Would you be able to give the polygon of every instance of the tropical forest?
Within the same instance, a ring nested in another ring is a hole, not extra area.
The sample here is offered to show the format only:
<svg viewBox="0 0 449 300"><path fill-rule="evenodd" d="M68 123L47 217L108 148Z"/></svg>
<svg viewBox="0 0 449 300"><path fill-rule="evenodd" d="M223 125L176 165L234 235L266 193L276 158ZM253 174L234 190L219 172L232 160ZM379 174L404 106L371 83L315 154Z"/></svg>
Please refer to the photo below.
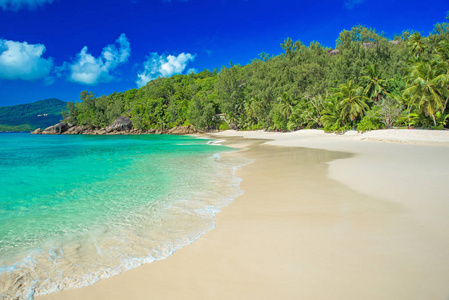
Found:
<svg viewBox="0 0 449 300"><path fill-rule="evenodd" d="M136 129L146 130L151 128L165 130L178 126L192 125L198 130L224 130L228 129L251 130L289 131L307 128L321 128L329 132L340 132L351 130L365 131L386 128L412 128L443 129L449 127L449 22L435 24L432 32L426 36L420 32L406 31L389 38L383 33L360 25L341 32L336 40L335 48L328 48L315 41L306 46L299 40L285 39L280 45L284 53L276 56L261 53L248 64L243 66L231 63L223 68L152 80L141 88L100 96L86 90L81 93L79 102L69 102L63 114L66 121L74 125L101 128L109 125L119 116L128 116Z"/></svg>

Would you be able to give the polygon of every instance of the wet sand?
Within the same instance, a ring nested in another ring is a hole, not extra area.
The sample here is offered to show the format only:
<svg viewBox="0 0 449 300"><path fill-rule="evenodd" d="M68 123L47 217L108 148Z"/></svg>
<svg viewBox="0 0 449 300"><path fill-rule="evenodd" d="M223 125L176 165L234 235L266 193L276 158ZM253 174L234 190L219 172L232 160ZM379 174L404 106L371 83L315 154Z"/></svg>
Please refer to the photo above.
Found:
<svg viewBox="0 0 449 300"><path fill-rule="evenodd" d="M422 141L417 145L408 143L384 142L327 136L311 132L303 134L286 134L244 133L246 139L231 137L242 133L229 132L219 134L225 137L228 145L249 149L232 154L256 160L236 173L243 179L241 187L245 192L216 216L216 227L199 239L166 259L142 266L84 288L65 291L41 297L37 299L396 299L449 299L449 199L446 184L449 173L449 144L444 141L436 145L433 140ZM274 140L264 144L260 138L269 138Z"/></svg>

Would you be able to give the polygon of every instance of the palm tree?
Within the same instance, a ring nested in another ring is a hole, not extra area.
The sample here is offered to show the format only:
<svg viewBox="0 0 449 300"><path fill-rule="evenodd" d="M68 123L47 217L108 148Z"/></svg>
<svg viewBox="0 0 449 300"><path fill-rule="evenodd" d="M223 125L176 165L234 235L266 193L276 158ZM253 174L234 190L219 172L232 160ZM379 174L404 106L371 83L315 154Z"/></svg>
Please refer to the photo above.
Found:
<svg viewBox="0 0 449 300"><path fill-rule="evenodd" d="M439 42L437 49L438 54L437 55L441 60L447 63L449 63L449 40L443 40Z"/></svg>
<svg viewBox="0 0 449 300"><path fill-rule="evenodd" d="M333 97L326 99L324 103L324 107L320 121L323 125L325 128L329 128L334 125L337 125L339 128L342 124L339 112L337 110L338 101L336 97Z"/></svg>
<svg viewBox="0 0 449 300"><path fill-rule="evenodd" d="M275 128L279 129L284 130L288 129L288 125L291 117L294 112L295 108L295 104L291 97L286 93L285 92L282 96L277 99L278 102L274 107L273 123Z"/></svg>
<svg viewBox="0 0 449 300"><path fill-rule="evenodd" d="M358 118L362 118L365 113L369 108L365 101L367 98L363 94L363 89L355 84L351 79L348 83L340 85L338 93L336 95L339 101L337 107L340 112L340 116L341 120L345 120L349 119L352 123Z"/></svg>
<svg viewBox="0 0 449 300"><path fill-rule="evenodd" d="M421 36L419 32L416 32L412 34L407 44L410 48L410 50L416 58L419 58L423 52L424 52L427 47L426 43L425 45L426 39Z"/></svg>
<svg viewBox="0 0 449 300"><path fill-rule="evenodd" d="M384 86L386 81L382 77L382 72L378 68L378 64L371 64L366 67L363 71L365 75L361 77L361 78L365 85L364 92L369 99L374 99L377 103L384 92Z"/></svg>
<svg viewBox="0 0 449 300"><path fill-rule="evenodd" d="M423 112L427 116L431 115L435 126L437 126L435 116L438 111L444 113L447 103L443 100L449 96L449 90L447 89L449 82L449 74L442 72L441 68L433 67L429 62L421 62L412 66L409 72L409 81L410 87L404 91L404 96L410 97L410 106L417 105L419 112Z"/></svg>
<svg viewBox="0 0 449 300"><path fill-rule="evenodd" d="M278 99L279 103L278 105L279 112L286 118L287 122L294 110L294 103L291 97L286 93L285 93L280 97Z"/></svg>
<svg viewBox="0 0 449 300"><path fill-rule="evenodd" d="M253 96L249 101L245 102L245 113L247 122L246 123L248 127L251 127L261 122L265 116L263 115L264 107L264 102L260 100L258 96Z"/></svg>
<svg viewBox="0 0 449 300"><path fill-rule="evenodd" d="M444 40L439 43L439 45L437 49L438 52L437 57L439 62L437 65L441 74L445 74L449 77L449 42L448 40ZM443 114L446 109L449 99L449 95L448 95L445 100L443 111ZM449 82L446 82L446 87L448 91L449 89ZM448 14L448 19L449 17L449 12Z"/></svg>

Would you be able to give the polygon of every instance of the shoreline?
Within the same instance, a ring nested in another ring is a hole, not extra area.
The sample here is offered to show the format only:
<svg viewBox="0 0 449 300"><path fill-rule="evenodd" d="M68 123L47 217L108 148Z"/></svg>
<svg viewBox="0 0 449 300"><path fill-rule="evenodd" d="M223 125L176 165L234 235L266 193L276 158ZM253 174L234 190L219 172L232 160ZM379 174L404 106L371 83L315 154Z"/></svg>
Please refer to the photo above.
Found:
<svg viewBox="0 0 449 300"><path fill-rule="evenodd" d="M74 183L69 190L80 196L68 199L80 205L78 210L75 204L65 210L60 206L48 221L48 226L37 232L54 232L57 227L72 234L64 236L53 235L29 251L18 242L11 246L6 237L2 239L4 270L0 274L0 298L29 298L65 289L87 286L101 279L113 276L154 260L166 258L176 250L186 246L214 227L213 215L240 194L240 178L234 177L235 169L247 162L236 159L221 158L218 153L227 152L233 149L220 146L210 147L207 140L190 137L163 136L127 138L95 138L86 143L76 138L51 137L47 145L28 135L21 137L14 137L2 140L8 149L10 144L27 143L38 153L38 145L42 145L43 156L36 160L45 162L46 148L54 142L63 143L56 150L66 149L68 145L77 147L77 153L67 152L73 160L64 160L65 164L54 163L64 169L68 165L74 165L72 177L68 173L66 179ZM100 185L96 184L98 177L92 177L90 182L77 181L78 176L77 169L89 172L84 166L94 166L101 178ZM82 224L89 237L78 234L71 227L60 224ZM91 207L107 210L100 218L101 222L90 221L96 216ZM102 149L89 155L77 156L83 147ZM60 186L58 180L52 180L52 191L62 191L67 185ZM16 232L18 237L30 235L34 231L30 229ZM71 217L88 214L86 218L70 223ZM29 191L40 190L32 183L41 181L27 180L30 184ZM14 199L14 192L5 189L7 199ZM2 228L3 232L13 232L7 224L13 222L6 222ZM75 189L80 186L93 197ZM53 206L44 206L44 211L52 212ZM48 194L41 203L53 198ZM96 165L95 161L110 162ZM102 155L106 151L111 155ZM11 178L15 175L12 169Z"/></svg>
<svg viewBox="0 0 449 300"><path fill-rule="evenodd" d="M449 279L449 237L440 229L449 226L443 179L448 177L447 142L416 141L419 145L396 143L375 142L347 137L336 136L307 131L295 133L228 132L207 135L227 139L224 145L250 148L233 154L256 159L254 163L236 172L243 180L241 187L245 192L215 216L216 227L187 247L181 249L166 259L142 266L84 288L69 290L43 296L36 299L122 299L126 297L136 299L276 299L446 299L449 293L446 283ZM250 138L261 140L273 138L261 145ZM420 199L427 194L431 191L431 198Z"/></svg>

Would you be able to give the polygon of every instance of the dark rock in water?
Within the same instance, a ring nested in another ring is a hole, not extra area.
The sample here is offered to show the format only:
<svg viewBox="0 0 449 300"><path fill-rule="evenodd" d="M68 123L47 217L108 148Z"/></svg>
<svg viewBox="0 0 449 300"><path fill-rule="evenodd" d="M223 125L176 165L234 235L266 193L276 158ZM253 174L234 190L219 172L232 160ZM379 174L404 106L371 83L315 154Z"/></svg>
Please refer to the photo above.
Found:
<svg viewBox="0 0 449 300"><path fill-rule="evenodd" d="M121 116L115 120L111 125L105 128L105 133L109 133L113 131L126 131L132 129L133 126L131 121L129 118L122 116Z"/></svg>
<svg viewBox="0 0 449 300"><path fill-rule="evenodd" d="M62 134L81 134L88 129L87 127L83 126L75 126L71 127L65 132Z"/></svg>
<svg viewBox="0 0 449 300"><path fill-rule="evenodd" d="M37 128L37 129L31 132L31 134L42 134L42 132L41 128Z"/></svg>
<svg viewBox="0 0 449 300"><path fill-rule="evenodd" d="M169 129L151 129L145 130L133 128L132 122L128 117L121 116L114 121L111 125L105 128L91 128L84 126L74 125L62 122L47 128L43 131L39 129L32 132L32 134L57 134L72 135L76 134L91 135L123 135L146 134L166 134L181 135L198 133L198 132L193 125L187 126L179 126Z"/></svg>
<svg viewBox="0 0 449 300"><path fill-rule="evenodd" d="M42 133L43 134L61 134L66 131L69 127L67 123L63 122L61 122L57 124L46 128Z"/></svg>

